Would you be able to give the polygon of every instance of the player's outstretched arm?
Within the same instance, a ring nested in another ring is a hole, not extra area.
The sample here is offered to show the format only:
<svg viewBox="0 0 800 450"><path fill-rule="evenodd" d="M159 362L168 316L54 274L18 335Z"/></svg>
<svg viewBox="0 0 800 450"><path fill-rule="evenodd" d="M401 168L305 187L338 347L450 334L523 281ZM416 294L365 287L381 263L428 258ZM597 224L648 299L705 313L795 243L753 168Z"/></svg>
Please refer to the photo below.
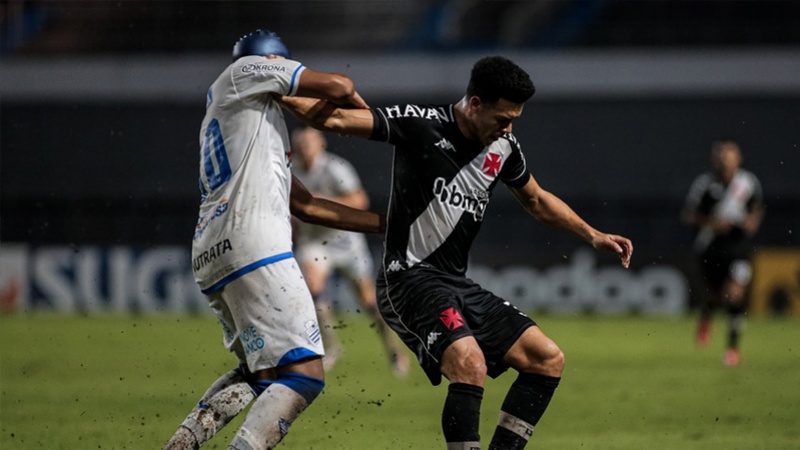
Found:
<svg viewBox="0 0 800 450"><path fill-rule="evenodd" d="M290 207L292 215L304 222L350 231L366 233L380 233L385 231L385 216L372 212L355 209L330 200L314 197L296 177L292 176L292 184L290 202Z"/></svg>
<svg viewBox="0 0 800 450"><path fill-rule="evenodd" d="M337 105L350 106L348 107L367 109L368 106L358 93L355 88L354 82L348 76L341 74L320 72L307 68L300 74L297 95L301 97L307 97L327 100Z"/></svg>
<svg viewBox="0 0 800 450"><path fill-rule="evenodd" d="M623 267L629 267L633 249L632 241L622 236L603 233L595 229L588 224L564 202L556 196L540 187L532 175L527 182L522 188L511 188L512 192L525 209L538 220L554 227L573 233L592 245L595 249L615 253L620 257Z"/></svg>
<svg viewBox="0 0 800 450"><path fill-rule="evenodd" d="M308 125L320 130L333 132L344 135L368 139L372 133L374 120L372 113L369 109L350 109L341 107L331 102L314 98L284 96L279 98L280 103L283 107Z"/></svg>

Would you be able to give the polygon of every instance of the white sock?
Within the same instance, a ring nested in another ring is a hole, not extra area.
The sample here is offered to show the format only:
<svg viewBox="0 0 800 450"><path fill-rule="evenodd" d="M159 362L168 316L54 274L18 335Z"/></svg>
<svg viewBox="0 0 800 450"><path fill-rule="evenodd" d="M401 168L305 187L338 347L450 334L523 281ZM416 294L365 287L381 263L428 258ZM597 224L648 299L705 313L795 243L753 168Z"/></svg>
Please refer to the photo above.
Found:
<svg viewBox="0 0 800 450"><path fill-rule="evenodd" d="M228 450L268 450L274 448L287 433L290 425L308 405L305 399L294 390L282 384L273 383L257 398L239 430L229 446Z"/></svg>

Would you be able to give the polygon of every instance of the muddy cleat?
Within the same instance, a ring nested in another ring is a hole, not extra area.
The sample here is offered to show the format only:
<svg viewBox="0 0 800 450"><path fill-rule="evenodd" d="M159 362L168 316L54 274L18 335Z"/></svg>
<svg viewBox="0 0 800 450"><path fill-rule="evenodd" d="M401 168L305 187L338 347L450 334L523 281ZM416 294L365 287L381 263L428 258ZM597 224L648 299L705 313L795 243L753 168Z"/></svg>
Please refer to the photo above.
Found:
<svg viewBox="0 0 800 450"><path fill-rule="evenodd" d="M724 365L728 367L735 367L739 365L741 361L741 356L739 350L735 348L730 348L725 351L723 361Z"/></svg>

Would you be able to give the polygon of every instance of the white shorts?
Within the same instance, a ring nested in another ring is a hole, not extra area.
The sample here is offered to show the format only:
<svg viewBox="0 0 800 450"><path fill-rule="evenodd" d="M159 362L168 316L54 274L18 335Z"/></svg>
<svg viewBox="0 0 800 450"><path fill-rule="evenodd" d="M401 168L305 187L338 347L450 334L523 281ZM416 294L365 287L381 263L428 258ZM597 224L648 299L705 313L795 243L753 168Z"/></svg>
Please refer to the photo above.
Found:
<svg viewBox="0 0 800 450"><path fill-rule="evenodd" d="M240 363L246 364L250 372L287 365L308 357L325 355L314 304L296 261L290 258L258 268L231 282L208 296L211 307L223 328L225 347L235 353Z"/></svg>
<svg viewBox="0 0 800 450"><path fill-rule="evenodd" d="M323 271L328 274L335 270L340 271L348 280L356 282L365 278L370 279L375 278L373 262L366 239L363 235L356 233L343 233L341 238L327 241L301 241L296 248L295 256L304 268L307 264L315 264Z"/></svg>

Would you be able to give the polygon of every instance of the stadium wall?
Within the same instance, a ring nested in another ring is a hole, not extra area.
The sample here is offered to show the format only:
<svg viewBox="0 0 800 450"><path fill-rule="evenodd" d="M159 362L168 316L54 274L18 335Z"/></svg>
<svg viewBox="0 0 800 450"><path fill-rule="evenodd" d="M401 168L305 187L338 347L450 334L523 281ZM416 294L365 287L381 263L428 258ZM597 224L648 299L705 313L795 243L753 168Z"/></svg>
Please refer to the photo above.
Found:
<svg viewBox="0 0 800 450"><path fill-rule="evenodd" d="M680 314L704 295L694 273L690 231L678 224L678 212L691 179L707 167L710 141L722 135L738 138L745 153L745 165L762 178L769 212L756 242L758 248L795 251L800 185L797 181L800 97L800 52L761 51L755 52L689 54L677 52L648 53L524 54L510 56L530 69L539 90L515 128L532 171L543 186L557 193L597 228L631 236L637 247L632 271L620 276L611 256L586 254L584 245L528 219L505 189L497 189L472 255L474 273L512 299L538 309ZM196 217L196 169L197 135L206 88L227 59L224 55L185 55L174 58L115 58L25 60L5 59L0 84L0 139L0 181L2 293L13 292L8 267L23 267L14 305L20 310L42 307L73 312L94 304L97 310L196 310L199 298L188 271L188 242ZM310 67L351 73L372 105L407 101L433 103L459 100L475 54L438 57L427 55L374 56L309 55ZM354 161L376 210L385 209L390 178L391 150L380 144L330 135L330 149ZM757 313L794 311L798 277L790 274L757 289ZM111 277L127 266L128 280ZM369 237L376 254L380 249L379 237ZM768 256L764 267L773 267L776 257ZM155 254L172 262L153 260Z"/></svg>

